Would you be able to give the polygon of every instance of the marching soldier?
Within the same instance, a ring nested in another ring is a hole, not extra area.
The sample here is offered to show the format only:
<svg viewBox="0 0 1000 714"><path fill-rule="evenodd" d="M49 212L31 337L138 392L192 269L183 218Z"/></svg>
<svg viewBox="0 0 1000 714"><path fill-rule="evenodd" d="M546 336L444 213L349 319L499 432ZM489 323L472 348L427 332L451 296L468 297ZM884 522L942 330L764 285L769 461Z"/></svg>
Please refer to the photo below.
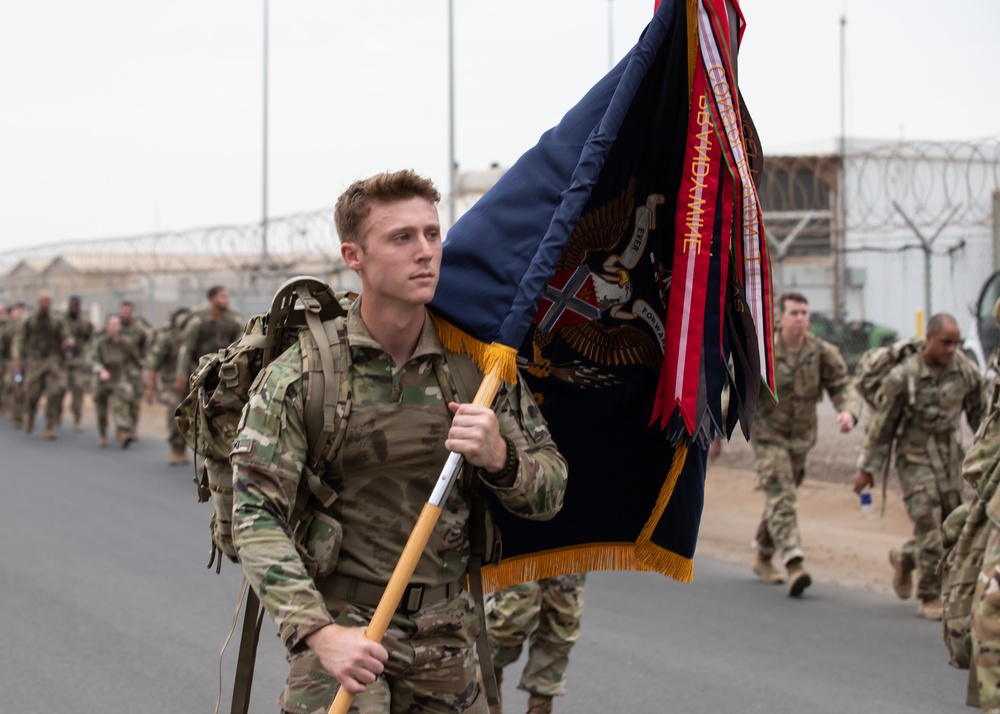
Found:
<svg viewBox="0 0 1000 714"><path fill-rule="evenodd" d="M94 325L87 316L81 312L81 299L77 296L70 296L65 319L68 328L69 336L64 354L67 373L67 386L71 396L71 409L73 417L74 430L78 432L82 431L82 415L84 396L89 390L91 370L87 361L94 332Z"/></svg>
<svg viewBox="0 0 1000 714"><path fill-rule="evenodd" d="M14 336L11 369L15 375L23 370L26 412L24 416L24 430L29 434L33 431L35 413L42 396L46 397L46 416L45 439L56 439L55 430L61 418L62 401L66 388L66 370L64 354L69 335L65 322L52 311L52 294L44 289L38 294L37 309L22 321Z"/></svg>
<svg viewBox="0 0 1000 714"><path fill-rule="evenodd" d="M96 380L93 397L98 425L99 445L104 448L108 445L107 434L109 422L109 407L115 423L117 440L124 450L135 438L135 416L132 406L136 374L141 380L141 363L135 344L123 336L120 319L117 315L111 315L106 319L105 328L93 341L90 361Z"/></svg>
<svg viewBox="0 0 1000 714"><path fill-rule="evenodd" d="M178 428L175 416L175 410L182 400L185 393L177 390L175 376L177 357L182 337L182 325L189 312L188 308L179 308L172 315L168 323L159 328L155 333L147 362L147 378L145 394L147 404L152 404L154 398L166 407L167 439L171 449L168 461L172 465L185 463L187 459L186 450L186 443Z"/></svg>

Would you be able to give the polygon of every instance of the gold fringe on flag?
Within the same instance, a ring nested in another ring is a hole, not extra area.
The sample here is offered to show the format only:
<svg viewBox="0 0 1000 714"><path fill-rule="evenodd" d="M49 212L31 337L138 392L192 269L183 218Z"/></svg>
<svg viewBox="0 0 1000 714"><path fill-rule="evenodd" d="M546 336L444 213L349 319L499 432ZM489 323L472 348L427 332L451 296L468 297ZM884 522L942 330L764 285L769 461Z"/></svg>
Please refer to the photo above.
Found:
<svg viewBox="0 0 1000 714"><path fill-rule="evenodd" d="M669 502L688 453L688 445L682 442L675 449L670 469L660 491L654 509L635 543L600 543L536 553L503 560L496 566L484 566L482 571L484 590L490 592L515 584L559 575L602 570L623 570L654 571L682 582L691 582L693 578L693 560L675 553L653 543L652 535Z"/></svg>
<svg viewBox="0 0 1000 714"><path fill-rule="evenodd" d="M452 352L468 354L484 374L492 373L509 384L514 384L518 381L516 363L517 349L497 343L487 344L474 338L432 312L431 314L437 328L439 338L445 348Z"/></svg>
<svg viewBox="0 0 1000 714"><path fill-rule="evenodd" d="M482 573L484 592L492 592L519 583L567 574L605 570L654 571L683 582L690 582L693 578L693 561L649 543L643 544L615 543L597 543L576 547L542 552L503 560L496 566L483 566Z"/></svg>

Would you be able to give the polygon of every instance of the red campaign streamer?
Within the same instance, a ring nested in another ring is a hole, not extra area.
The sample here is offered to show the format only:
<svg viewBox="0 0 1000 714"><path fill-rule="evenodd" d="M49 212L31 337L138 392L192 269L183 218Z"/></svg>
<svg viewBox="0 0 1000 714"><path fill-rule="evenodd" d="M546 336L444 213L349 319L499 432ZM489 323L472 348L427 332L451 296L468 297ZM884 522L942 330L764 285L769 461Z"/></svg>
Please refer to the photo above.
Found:
<svg viewBox="0 0 1000 714"><path fill-rule="evenodd" d="M713 126L708 80L702 60L698 54L693 82L683 171L677 205L674 255L670 291L668 300L664 366L661 372L651 423L659 416L661 425L665 427L673 411L677 408L689 434L693 436L698 396L707 285L722 160L720 148Z"/></svg>

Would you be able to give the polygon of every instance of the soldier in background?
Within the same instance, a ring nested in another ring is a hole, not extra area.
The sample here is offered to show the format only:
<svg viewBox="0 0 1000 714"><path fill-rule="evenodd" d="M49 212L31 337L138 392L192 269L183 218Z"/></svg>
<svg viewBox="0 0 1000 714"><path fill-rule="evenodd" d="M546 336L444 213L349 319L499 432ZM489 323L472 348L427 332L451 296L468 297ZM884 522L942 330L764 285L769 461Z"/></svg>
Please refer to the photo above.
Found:
<svg viewBox="0 0 1000 714"><path fill-rule="evenodd" d="M124 337L119 316L111 314L106 320L105 327L93 341L90 356L90 364L96 378L93 397L98 427L99 445L104 448L108 445L107 432L109 421L109 406L116 428L116 438L124 450L135 438L135 416L131 405L134 400L134 387L137 373L140 380L142 366L135 344Z"/></svg>
<svg viewBox="0 0 1000 714"><path fill-rule="evenodd" d="M899 549L891 550L889 558L894 570L893 587L898 596L905 599L912 594L912 572L918 572L917 596L922 601L917 614L928 619L942 619L941 578L938 566L943 554L941 527L943 520L961 504L961 466L965 453L958 433L963 410L970 426L975 432L986 411L983 379L977 368L958 348L961 342L960 328L953 316L940 312L928 321L925 346L896 365L884 379L876 397L876 410L868 426L854 483L856 493L874 483L873 473L881 472L895 441L896 465L908 514L913 524L913 537Z"/></svg>
<svg viewBox="0 0 1000 714"><path fill-rule="evenodd" d="M24 317L26 307L22 302L12 304L8 311L8 318L0 330L0 371L3 375L0 384L0 391L2 395L0 399L5 414L17 430L23 426L23 375L19 372L15 374L11 368L13 337Z"/></svg>
<svg viewBox="0 0 1000 714"><path fill-rule="evenodd" d="M775 386L780 401L776 405L762 387L751 440L760 487L766 494L765 506L755 539L756 555L752 570L767 583L779 584L784 580L770 560L777 551L786 568L788 577L787 591L790 596L799 596L812 582L803 565L804 556L797 522L796 491L804 479L806 454L815 445L817 436L817 405L826 390L837 412L836 419L841 433L849 432L857 422L860 406L858 396L851 384L846 363L835 346L809 333L809 313L807 300L801 293L786 292L778 299L779 325L774 337Z"/></svg>
<svg viewBox="0 0 1000 714"><path fill-rule="evenodd" d="M148 404L152 404L155 398L166 407L167 437L171 450L168 462L172 465L185 463L187 459L185 441L178 429L174 414L186 392L179 392L176 388L175 372L182 335L182 325L189 312L188 308L178 308L172 315L169 321L155 332L146 365L147 371L145 397Z"/></svg>
<svg viewBox="0 0 1000 714"><path fill-rule="evenodd" d="M519 659L524 642L530 639L527 662L522 672L518 688L529 693L527 714L551 714L554 696L564 695L569 653L580 634L584 602L585 572L522 583L496 592L486 605L486 619L495 676L499 688L502 683L503 668ZM501 714L502 703L490 713Z"/></svg>
<svg viewBox="0 0 1000 714"><path fill-rule="evenodd" d="M225 287L217 285L210 288L207 293L208 307L193 314L186 323L177 357L175 377L175 389L180 394L186 394L189 377L197 366L201 356L219 351L230 345L243 335L244 321L229 309L229 294Z"/></svg>
<svg viewBox="0 0 1000 714"><path fill-rule="evenodd" d="M69 334L68 342L64 353L67 373L67 387L71 397L71 409L73 417L74 430L78 432L82 431L82 416L84 396L89 390L91 369L87 360L94 331L94 325L86 315L81 312L81 299L77 296L71 296L68 301L65 319Z"/></svg>
<svg viewBox="0 0 1000 714"><path fill-rule="evenodd" d="M118 314L121 326L121 337L132 344L136 358L141 366L145 362L151 339L152 329L148 322L143 318L136 315L134 303L126 300L119 303ZM136 430L139 418L142 398L145 388L141 368L137 371L129 371L132 389L128 403L128 407L131 413L132 433L130 442L138 439Z"/></svg>
<svg viewBox="0 0 1000 714"><path fill-rule="evenodd" d="M23 370L25 397L24 429L29 435L32 431L38 404L44 394L46 401L46 416L45 439L56 439L55 430L61 418L62 401L66 388L66 370L64 354L69 336L68 330L63 319L52 311L52 295L48 290L39 291L36 310L22 321L14 336L11 367L15 374Z"/></svg>

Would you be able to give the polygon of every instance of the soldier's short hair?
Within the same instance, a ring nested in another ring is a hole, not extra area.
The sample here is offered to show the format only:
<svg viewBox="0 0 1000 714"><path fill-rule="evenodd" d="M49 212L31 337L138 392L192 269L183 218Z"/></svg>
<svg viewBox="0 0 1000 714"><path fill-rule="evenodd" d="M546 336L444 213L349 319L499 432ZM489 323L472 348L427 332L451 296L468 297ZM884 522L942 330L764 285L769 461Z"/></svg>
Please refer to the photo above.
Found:
<svg viewBox="0 0 1000 714"><path fill-rule="evenodd" d="M76 295L70 295L68 299L69 304L70 303L75 302L81 302L81 300L80 296Z"/></svg>
<svg viewBox="0 0 1000 714"><path fill-rule="evenodd" d="M206 294L208 300L212 300L218 293L226 289L223 285L214 285L209 288Z"/></svg>
<svg viewBox="0 0 1000 714"><path fill-rule="evenodd" d="M395 172L386 172L356 181L347 188L338 199L335 208L335 226L341 243L356 243L364 247L364 237L361 233L361 225L370 213L373 202L388 202L420 197L435 205L440 201L440 193L431 180L421 176L412 170L407 169Z"/></svg>
<svg viewBox="0 0 1000 714"><path fill-rule="evenodd" d="M929 337L936 335L944 328L950 326L959 326L957 321L950 313L935 313L928 321L926 335Z"/></svg>
<svg viewBox="0 0 1000 714"><path fill-rule="evenodd" d="M793 291L788 291L781 294L778 299L778 305L779 313L784 313L785 309L785 305L788 301L803 303L808 305L808 299L801 293Z"/></svg>

